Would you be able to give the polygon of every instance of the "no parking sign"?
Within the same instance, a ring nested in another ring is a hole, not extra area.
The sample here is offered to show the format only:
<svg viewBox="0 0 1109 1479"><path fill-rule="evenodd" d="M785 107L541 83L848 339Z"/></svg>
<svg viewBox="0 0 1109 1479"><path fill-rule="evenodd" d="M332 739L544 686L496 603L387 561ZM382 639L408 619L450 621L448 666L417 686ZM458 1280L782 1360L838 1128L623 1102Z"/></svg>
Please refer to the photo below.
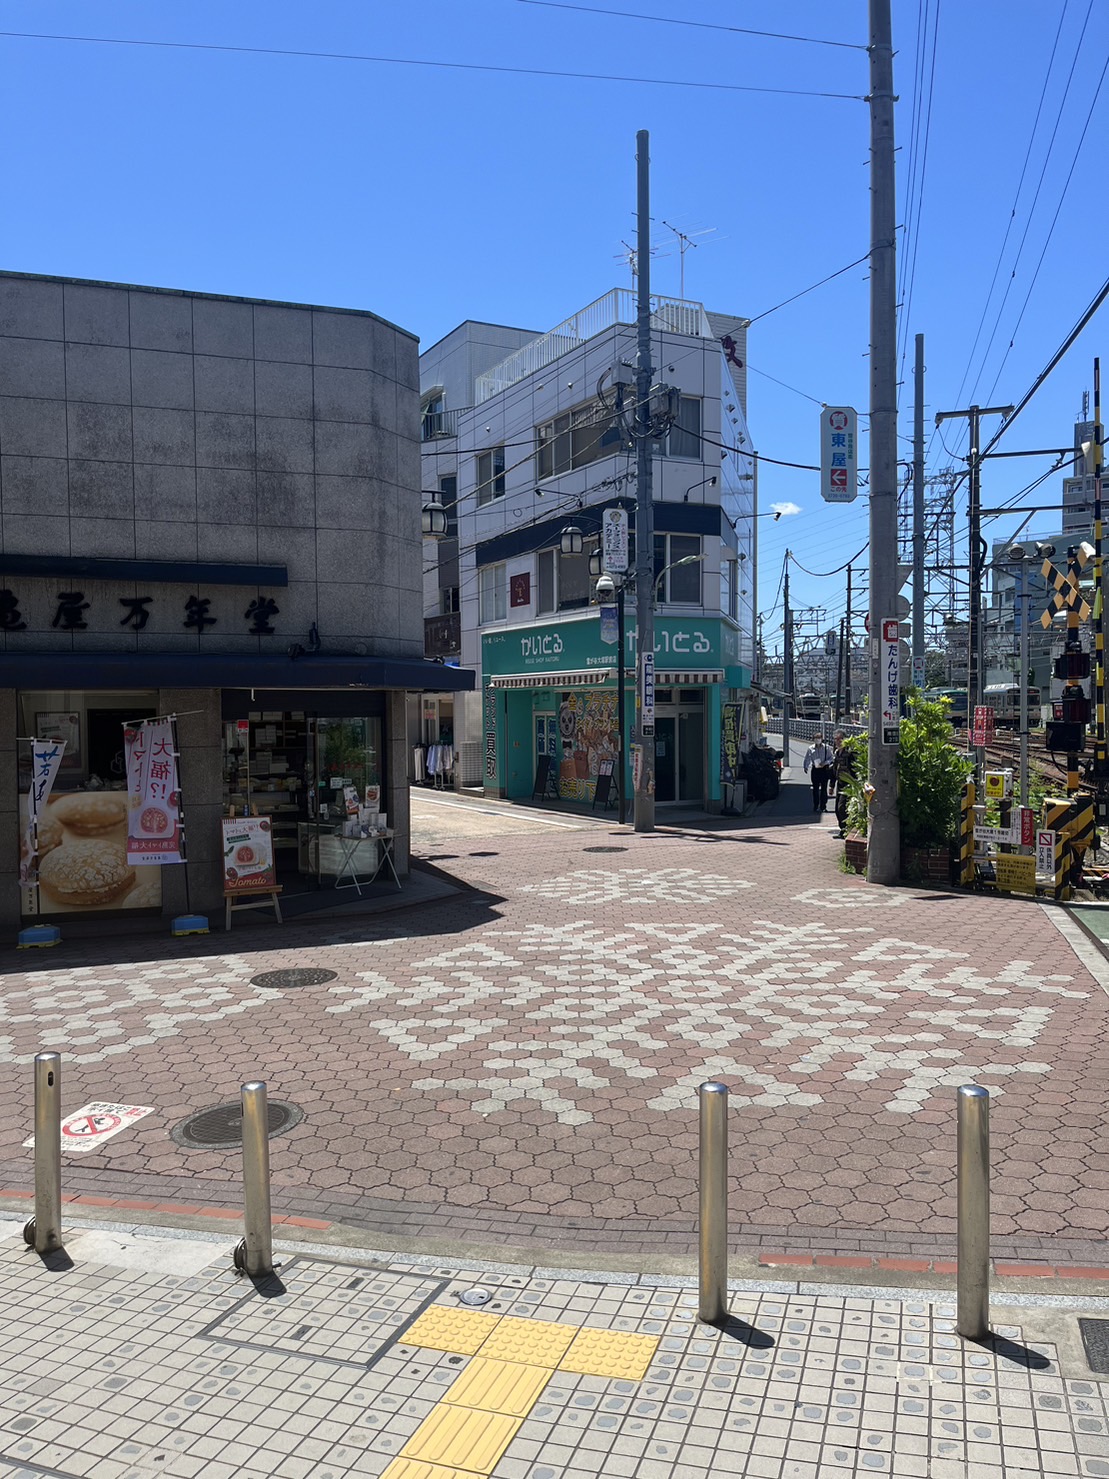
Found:
<svg viewBox="0 0 1109 1479"><path fill-rule="evenodd" d="M64 1117L61 1123L61 1149L69 1154L82 1154L96 1150L108 1139L152 1112L154 1107L126 1105L96 1101L86 1105ZM34 1136L24 1142L24 1148L34 1146Z"/></svg>

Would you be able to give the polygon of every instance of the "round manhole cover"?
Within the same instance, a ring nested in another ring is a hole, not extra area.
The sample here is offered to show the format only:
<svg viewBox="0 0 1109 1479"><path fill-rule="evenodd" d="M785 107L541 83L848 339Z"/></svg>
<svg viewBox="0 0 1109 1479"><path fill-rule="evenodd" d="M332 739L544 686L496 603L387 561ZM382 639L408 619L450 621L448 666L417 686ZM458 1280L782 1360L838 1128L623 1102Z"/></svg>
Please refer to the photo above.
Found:
<svg viewBox="0 0 1109 1479"><path fill-rule="evenodd" d="M261 987L281 990L322 985L337 978L337 972L319 968L286 968L260 974L251 979L251 984Z"/></svg>
<svg viewBox="0 0 1109 1479"><path fill-rule="evenodd" d="M602 845L596 846L586 847L582 849L585 853L608 854L621 853L628 850L625 846L618 846Z"/></svg>
<svg viewBox="0 0 1109 1479"><path fill-rule="evenodd" d="M226 1149L242 1145L242 1104L233 1102L210 1107L190 1115L171 1130L171 1138L180 1146L191 1149ZM294 1105L281 1101L270 1100L268 1104L268 1133L270 1139L288 1131L304 1119L304 1112Z"/></svg>

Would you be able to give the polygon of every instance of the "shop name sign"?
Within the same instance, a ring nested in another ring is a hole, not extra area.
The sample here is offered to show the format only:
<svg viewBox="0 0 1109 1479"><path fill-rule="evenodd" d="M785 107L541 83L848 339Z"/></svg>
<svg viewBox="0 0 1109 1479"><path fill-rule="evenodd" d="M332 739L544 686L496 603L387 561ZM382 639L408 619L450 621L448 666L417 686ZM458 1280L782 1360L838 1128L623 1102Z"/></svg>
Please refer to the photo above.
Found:
<svg viewBox="0 0 1109 1479"><path fill-rule="evenodd" d="M482 663L485 676L533 671L539 673L613 666L616 655L602 644L597 616L553 624L523 626L482 634ZM736 664L737 633L718 619L687 620L659 618L655 627L655 655L658 660L680 658L703 668L714 668ZM625 632L627 655L633 659L636 653L635 628Z"/></svg>

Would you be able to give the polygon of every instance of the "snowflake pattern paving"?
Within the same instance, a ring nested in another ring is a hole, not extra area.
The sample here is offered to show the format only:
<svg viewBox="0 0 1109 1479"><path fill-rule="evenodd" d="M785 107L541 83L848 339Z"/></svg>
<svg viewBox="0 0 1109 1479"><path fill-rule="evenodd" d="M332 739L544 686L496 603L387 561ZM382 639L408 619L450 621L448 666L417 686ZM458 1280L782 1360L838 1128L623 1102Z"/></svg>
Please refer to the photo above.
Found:
<svg viewBox="0 0 1109 1479"><path fill-rule="evenodd" d="M941 1088L975 1079L997 1092L1013 1074L1045 1074L1050 1068L1026 1055L1042 1035L1058 996L1082 999L1087 993L1066 989L1071 976L1035 974L1027 961L1012 960L994 975L983 975L962 953L880 935L874 928L753 921L744 934L708 925L650 925L614 930L581 920L558 926L535 924L521 931L496 931L416 962L403 982L374 971L330 990L344 999L327 1009L338 1014L368 1008L375 1029L413 1062L438 1065L437 1075L415 1080L416 1090L463 1095L480 1114L493 1114L525 1098L542 1105L563 1124L593 1121L593 1104L617 1091L625 1108L688 1112L698 1083L717 1075L731 1082L736 1104L804 1109L858 1082L879 1081L888 1111L914 1114Z"/></svg>
<svg viewBox="0 0 1109 1479"><path fill-rule="evenodd" d="M636 869L585 869L540 883L522 886L520 892L537 894L545 898L577 905L593 905L614 903L651 905L708 903L756 886L750 882L702 872L696 869L675 867L658 870Z"/></svg>

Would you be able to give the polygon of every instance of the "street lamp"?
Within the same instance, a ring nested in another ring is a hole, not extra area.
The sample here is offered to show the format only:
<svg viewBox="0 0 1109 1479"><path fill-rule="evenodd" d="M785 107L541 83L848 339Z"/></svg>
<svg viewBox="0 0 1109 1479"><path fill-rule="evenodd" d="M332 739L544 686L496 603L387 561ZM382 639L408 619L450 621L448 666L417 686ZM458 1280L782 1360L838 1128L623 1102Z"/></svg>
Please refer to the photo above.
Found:
<svg viewBox="0 0 1109 1479"><path fill-rule="evenodd" d="M431 502L423 506L421 518L423 535L439 539L445 535L447 527L447 520L444 508L439 504Z"/></svg>
<svg viewBox="0 0 1109 1479"><path fill-rule="evenodd" d="M578 556L583 552L584 544L584 539L581 529L574 525L563 528L560 539L560 547L562 555L571 556Z"/></svg>

